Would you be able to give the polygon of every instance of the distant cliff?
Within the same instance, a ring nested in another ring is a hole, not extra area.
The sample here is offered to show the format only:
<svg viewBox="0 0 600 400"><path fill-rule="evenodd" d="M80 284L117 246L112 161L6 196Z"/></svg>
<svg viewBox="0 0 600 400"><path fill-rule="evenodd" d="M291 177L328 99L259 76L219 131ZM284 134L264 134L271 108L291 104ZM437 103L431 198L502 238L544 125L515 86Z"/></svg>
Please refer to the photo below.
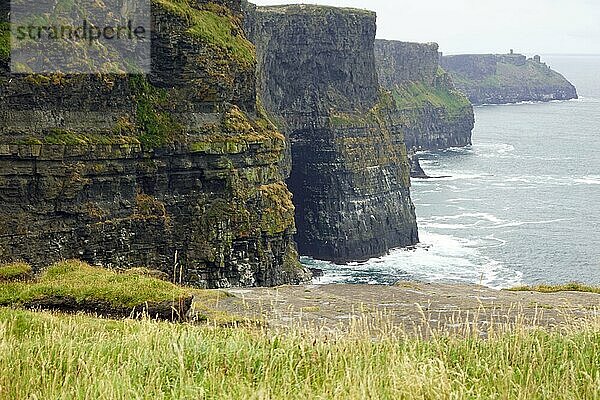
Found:
<svg viewBox="0 0 600 400"><path fill-rule="evenodd" d="M25 260L38 268L60 259L77 258L107 267L122 268L141 266L160 269L188 284L206 287L277 285L304 281L310 277L300 264L294 241L294 207L281 168L287 142L257 106L255 84L255 50L242 31L240 0L196 1L193 6L176 0L152 0L153 11L152 72L149 76L23 75L11 76L8 71L8 53L0 51L0 261ZM205 24L221 28L206 32Z"/></svg>
<svg viewBox="0 0 600 400"><path fill-rule="evenodd" d="M522 54L511 54L502 55L458 55L442 57L442 65L451 75L458 88L469 97L473 104L500 104L515 103L525 101L540 101L567 100L577 98L576 88L560 74L550 68L537 56L529 60Z"/></svg>
<svg viewBox="0 0 600 400"><path fill-rule="evenodd" d="M383 255L392 248L413 245L418 241L415 213L410 196L409 166L402 131L389 124L391 111L394 107L391 97L380 90L375 66L374 45L376 27L375 14L369 11L305 5L258 7L248 4L246 24L250 37L256 46L258 63L258 90L267 111L290 138L292 168L288 184L294 195L298 228L297 241L302 254L339 262L355 261Z"/></svg>
<svg viewBox="0 0 600 400"><path fill-rule="evenodd" d="M440 68L439 61L438 45L381 40L376 40L375 53L379 82L392 93L397 112L393 114L394 125L404 132L406 145L410 149L439 149L470 145L474 121L473 109L468 99L457 90L448 75Z"/></svg>

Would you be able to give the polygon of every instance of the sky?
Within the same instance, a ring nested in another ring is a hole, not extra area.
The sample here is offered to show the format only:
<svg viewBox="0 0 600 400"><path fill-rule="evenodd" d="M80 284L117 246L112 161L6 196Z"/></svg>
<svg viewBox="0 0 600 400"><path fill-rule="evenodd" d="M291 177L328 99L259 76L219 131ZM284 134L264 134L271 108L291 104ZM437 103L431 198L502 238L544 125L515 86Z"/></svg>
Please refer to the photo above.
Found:
<svg viewBox="0 0 600 400"><path fill-rule="evenodd" d="M250 0L260 5L299 3L322 4L343 7L365 8L376 11L378 15L378 38L419 42L436 42L440 44L440 50L446 54L481 53L505 53L512 49L523 54L600 54L600 1L596 0L380 0L313 0L309 1L295 0Z"/></svg>

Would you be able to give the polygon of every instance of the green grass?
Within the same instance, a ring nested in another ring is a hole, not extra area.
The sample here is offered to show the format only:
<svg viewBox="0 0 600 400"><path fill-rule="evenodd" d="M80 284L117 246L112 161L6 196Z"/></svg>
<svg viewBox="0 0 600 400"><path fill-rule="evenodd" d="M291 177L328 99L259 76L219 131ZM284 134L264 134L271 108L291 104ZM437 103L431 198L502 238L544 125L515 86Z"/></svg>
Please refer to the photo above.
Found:
<svg viewBox="0 0 600 400"><path fill-rule="evenodd" d="M530 291L544 293L573 292L580 292L593 293L600 294L600 287L586 285L575 282L559 285L551 285L529 286L524 286L511 289L509 291Z"/></svg>
<svg viewBox="0 0 600 400"><path fill-rule="evenodd" d="M164 109L168 109L168 94L166 90L157 88L150 84L147 77L142 75L131 75L129 79L129 83L136 99L136 118L139 131L138 138L146 149L152 149L162 147L169 143L173 143L181 133L182 129L180 125L174 121L172 115Z"/></svg>
<svg viewBox="0 0 600 400"><path fill-rule="evenodd" d="M10 57L11 50L10 35L10 24L6 22L0 22L0 60L4 61L8 61Z"/></svg>
<svg viewBox="0 0 600 400"><path fill-rule="evenodd" d="M9 282L26 280L32 278L32 267L25 263L11 263L13 264L0 265L0 282Z"/></svg>
<svg viewBox="0 0 600 400"><path fill-rule="evenodd" d="M371 331L361 328L345 335L310 333L303 329L293 332L275 332L262 329L201 327L148 321L120 321L100 320L81 315L65 316L5 309L0 309L0 399L388 399L598 399L600 383L600 325L597 320L566 328L561 333L518 328L512 331L491 333L488 339L473 337L462 338L439 334L427 341L391 333L373 335Z"/></svg>
<svg viewBox="0 0 600 400"><path fill-rule="evenodd" d="M190 298L196 293L191 289L183 288L164 281L139 274L121 274L109 270L90 266L80 261L66 261L55 264L43 271L37 279L31 282L16 282L0 283L0 306L22 306L26 307L48 301L59 302L70 302L74 310L88 310L98 305L107 307L109 311L114 310L117 314L124 310L130 310L163 303L176 302L182 299Z"/></svg>
<svg viewBox="0 0 600 400"><path fill-rule="evenodd" d="M483 89L491 89L517 87L515 88L530 87L563 86L568 84L564 77L560 74L543 65L529 59L524 65L518 66L513 64L498 62L496 74L485 77L481 79L473 80L456 73L452 73L453 80L458 84L469 87L474 86Z"/></svg>
<svg viewBox="0 0 600 400"><path fill-rule="evenodd" d="M401 110L407 110L422 109L425 107L444 108L451 115L456 115L461 113L466 108L470 107L470 103L468 99L457 91L446 88L429 85L423 82L411 82L397 87L392 93L397 107Z"/></svg>
<svg viewBox="0 0 600 400"><path fill-rule="evenodd" d="M139 144L140 142L137 138L130 136L117 135L95 134L86 133L85 134L55 129L40 139L40 143L62 145L96 145Z"/></svg>
<svg viewBox="0 0 600 400"><path fill-rule="evenodd" d="M187 32L191 35L197 37L205 43L223 51L242 64L247 65L253 65L256 59L255 48L243 35L240 21L236 17L232 15L231 10L213 3L209 3L205 5L205 9L200 10L191 6L191 0L153 0L153 3L183 18L189 25Z"/></svg>

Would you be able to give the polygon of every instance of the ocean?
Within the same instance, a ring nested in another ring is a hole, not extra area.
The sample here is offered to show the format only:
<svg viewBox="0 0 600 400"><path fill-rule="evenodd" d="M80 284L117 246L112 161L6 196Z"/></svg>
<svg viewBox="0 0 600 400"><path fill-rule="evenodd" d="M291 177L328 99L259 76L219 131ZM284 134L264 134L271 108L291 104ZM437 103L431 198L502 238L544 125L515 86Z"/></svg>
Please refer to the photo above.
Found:
<svg viewBox="0 0 600 400"><path fill-rule="evenodd" d="M317 283L347 283L390 284L404 280L428 282L473 283L500 289L526 284L555 284L575 281L588 284L600 285L600 133L600 56L546 56L542 59L556 70L562 73L577 87L581 99L571 101L475 107L476 124L471 147L419 154L422 165L429 176L450 176L442 179L413 180L412 195L417 211L421 243L415 250L395 250L385 257L344 266L303 258L304 264L324 270L324 275Z"/></svg>

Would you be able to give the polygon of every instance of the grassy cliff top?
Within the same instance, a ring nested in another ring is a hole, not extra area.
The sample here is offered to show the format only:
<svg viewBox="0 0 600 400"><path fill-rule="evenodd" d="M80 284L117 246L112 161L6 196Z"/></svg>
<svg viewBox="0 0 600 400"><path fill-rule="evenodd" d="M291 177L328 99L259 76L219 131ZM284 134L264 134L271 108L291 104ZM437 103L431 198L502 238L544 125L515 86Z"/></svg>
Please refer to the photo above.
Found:
<svg viewBox="0 0 600 400"><path fill-rule="evenodd" d="M11 48L10 37L10 27L9 23L5 22L0 22L0 60L5 61L9 59L10 55Z"/></svg>
<svg viewBox="0 0 600 400"><path fill-rule="evenodd" d="M553 70L544 63L538 62L532 59L525 60L523 55L517 54L509 55L468 55L444 56L450 58L462 58L474 60L495 58L496 74L489 74L476 79L473 79L458 71L449 70L455 82L459 84L476 84L482 87L498 88L516 86L557 86L570 85L567 79L559 73ZM521 63L516 63L512 61L522 59Z"/></svg>
<svg viewBox="0 0 600 400"><path fill-rule="evenodd" d="M302 4L290 4L288 5L279 5L259 7L258 6L257 11L267 13L272 13L292 15L310 15L319 16L328 13L333 13L343 15L353 14L355 15L367 17L376 17L376 13L373 11L364 9L318 5Z"/></svg>
<svg viewBox="0 0 600 400"><path fill-rule="evenodd" d="M93 267L78 261L65 261L56 264L46 269L34 280L30 282L7 282L0 284L0 306L13 305L27 305L46 298L60 298L71 299L76 303L95 303L102 302L116 308L127 308L140 307L147 303L154 303L167 302L194 295L194 290L179 287L167 282L141 275L131 274L120 274L103 268Z"/></svg>
<svg viewBox="0 0 600 400"><path fill-rule="evenodd" d="M439 44L435 42L428 42L424 43L416 42L403 41L384 39L376 39L376 43L393 45L402 46L426 47L434 47L436 51L437 50L439 49Z"/></svg>
<svg viewBox="0 0 600 400"><path fill-rule="evenodd" d="M152 4L161 8L185 20L188 25L187 33L202 40L205 44L213 46L243 64L254 64L256 57L254 46L243 34L242 21L229 8L213 3L207 3L198 8L192 0L152 0Z"/></svg>
<svg viewBox="0 0 600 400"><path fill-rule="evenodd" d="M493 84L497 84L503 86L512 82L523 82L534 85L559 85L568 84L568 81L559 73L551 69L545 64L539 63L529 59L524 66L518 66L508 63L498 62L496 79L491 79L486 83Z"/></svg>

